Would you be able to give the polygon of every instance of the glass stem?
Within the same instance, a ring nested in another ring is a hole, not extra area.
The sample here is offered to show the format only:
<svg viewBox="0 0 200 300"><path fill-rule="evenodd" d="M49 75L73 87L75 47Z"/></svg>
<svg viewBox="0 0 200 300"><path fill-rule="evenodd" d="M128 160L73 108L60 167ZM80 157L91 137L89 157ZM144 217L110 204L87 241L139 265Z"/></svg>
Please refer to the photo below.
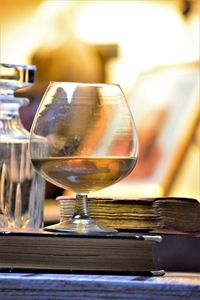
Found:
<svg viewBox="0 0 200 300"><path fill-rule="evenodd" d="M78 194L76 195L75 206L75 210L73 216L72 215L72 220L78 220L83 219L81 220L86 220L90 219L89 213L88 210L88 199L87 195L83 194Z"/></svg>

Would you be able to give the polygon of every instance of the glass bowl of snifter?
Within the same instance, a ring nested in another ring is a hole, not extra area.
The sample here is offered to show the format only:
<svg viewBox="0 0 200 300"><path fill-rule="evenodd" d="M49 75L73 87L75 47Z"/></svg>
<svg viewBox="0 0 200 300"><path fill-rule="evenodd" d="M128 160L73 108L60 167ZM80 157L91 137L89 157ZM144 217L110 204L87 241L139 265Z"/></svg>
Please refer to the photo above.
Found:
<svg viewBox="0 0 200 300"><path fill-rule="evenodd" d="M90 216L88 210L87 198L90 193L97 191L114 184L127 176L134 168L136 164L138 155L138 139L135 124L128 104L120 86L116 84L90 83L62 82L50 82L39 106L33 122L30 134L30 153L32 162L37 171L48 181L60 187L71 191L76 194L75 201L75 208L74 212L70 218L57 224L46 227L45 230L66 232L76 234L99 234L116 232L114 229L106 228L95 222Z"/></svg>

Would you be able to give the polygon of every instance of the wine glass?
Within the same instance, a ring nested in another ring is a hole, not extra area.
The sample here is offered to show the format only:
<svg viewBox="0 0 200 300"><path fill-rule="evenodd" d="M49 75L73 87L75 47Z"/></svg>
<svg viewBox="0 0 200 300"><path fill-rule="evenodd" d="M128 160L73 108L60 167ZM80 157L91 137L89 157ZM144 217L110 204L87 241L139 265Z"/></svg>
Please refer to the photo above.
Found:
<svg viewBox="0 0 200 300"><path fill-rule="evenodd" d="M57 224L46 227L45 229L51 231L62 231L71 233L92 234L115 232L114 229L106 228L97 223L89 216L87 198L89 193L102 189L115 183L128 175L133 169L137 161L138 149L138 140L136 130L131 112L124 95L119 85L115 84L89 83L61 82L50 82L41 102L34 119L30 135L30 153L33 164L37 171L48 181L64 189L68 189L76 193L74 213L69 220L61 222Z"/></svg>

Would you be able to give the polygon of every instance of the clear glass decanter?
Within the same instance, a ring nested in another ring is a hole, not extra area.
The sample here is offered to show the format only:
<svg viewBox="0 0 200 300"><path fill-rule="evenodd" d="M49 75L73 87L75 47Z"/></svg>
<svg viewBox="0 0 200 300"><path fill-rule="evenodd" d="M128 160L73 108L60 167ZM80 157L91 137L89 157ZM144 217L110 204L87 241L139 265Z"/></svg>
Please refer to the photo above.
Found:
<svg viewBox="0 0 200 300"><path fill-rule="evenodd" d="M43 210L45 187L44 179L34 171L30 160L28 148L29 138L29 132L23 126L20 119L19 110L20 107L29 103L29 99L15 97L14 93L16 89L32 85L34 82L35 67L22 65L4 64L0 63L0 68L0 227L29 228L40 228L43 224Z"/></svg>

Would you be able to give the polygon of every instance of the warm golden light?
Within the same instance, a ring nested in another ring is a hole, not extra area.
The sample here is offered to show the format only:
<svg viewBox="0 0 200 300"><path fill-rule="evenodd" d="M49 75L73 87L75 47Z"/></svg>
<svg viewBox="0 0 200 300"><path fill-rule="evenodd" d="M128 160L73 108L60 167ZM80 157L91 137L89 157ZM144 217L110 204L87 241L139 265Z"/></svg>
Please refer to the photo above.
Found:
<svg viewBox="0 0 200 300"><path fill-rule="evenodd" d="M110 62L107 67L108 79L119 83L128 90L133 83L137 75L142 71L157 65L164 64L198 60L199 56L198 50L199 40L197 36L199 31L199 19L195 14L190 22L186 23L183 19L180 13L179 1L77 1L46 1L32 0L29 4L20 0L17 5L11 6L7 5L7 15L3 12L1 20L2 25L1 34L1 60L10 62L27 63L33 50L44 44L54 48L65 41L67 41L69 37L74 35L85 42L93 44L98 44L115 43L119 45L119 55L118 59ZM19 9L20 1L22 4L23 9Z"/></svg>
<svg viewBox="0 0 200 300"><path fill-rule="evenodd" d="M79 38L89 43L117 43L120 47L120 56L113 69L113 63L109 69L111 78L120 83L127 88L131 85L132 87L133 80L141 70L151 68L157 65L189 61L198 60L197 45L194 41L191 41L186 24L183 21L179 11L177 9L176 1L167 2L163 1L117 1L113 3L113 1L99 2L101 1L87 2L80 12L75 30Z"/></svg>
<svg viewBox="0 0 200 300"><path fill-rule="evenodd" d="M27 64L31 62L32 56L36 49L43 47L52 50L62 45L72 45L69 51L74 47L71 42L73 38L89 45L99 45L116 44L118 49L118 56L105 63L106 81L119 83L126 94L130 98L135 81L142 72L160 65L176 64L199 60L199 30L200 26L199 13L200 1L191 1L192 7L190 14L186 17L181 11L181 0L166 1L160 0L122 1L114 1L54 0L50 1L44 0L14 0L2 1L0 15L1 29L1 61L10 63ZM158 79L157 83L156 96L153 91L149 97L149 106L163 106L163 101L167 101L168 93L163 97L163 86L167 90L168 80ZM160 187L149 184L145 190L148 194L162 194ZM54 60L55 68L64 74L69 65L61 63L62 69L58 66L63 57ZM80 68L86 70L89 64L87 60ZM78 77L79 66L75 70L73 79ZM76 59L74 52L70 57L70 62L74 59L73 64ZM191 178L198 178L195 174ZM47 74L51 77L51 71ZM192 165L194 160L190 159ZM117 191L118 185L114 189ZM199 164L194 162L195 166Z"/></svg>

